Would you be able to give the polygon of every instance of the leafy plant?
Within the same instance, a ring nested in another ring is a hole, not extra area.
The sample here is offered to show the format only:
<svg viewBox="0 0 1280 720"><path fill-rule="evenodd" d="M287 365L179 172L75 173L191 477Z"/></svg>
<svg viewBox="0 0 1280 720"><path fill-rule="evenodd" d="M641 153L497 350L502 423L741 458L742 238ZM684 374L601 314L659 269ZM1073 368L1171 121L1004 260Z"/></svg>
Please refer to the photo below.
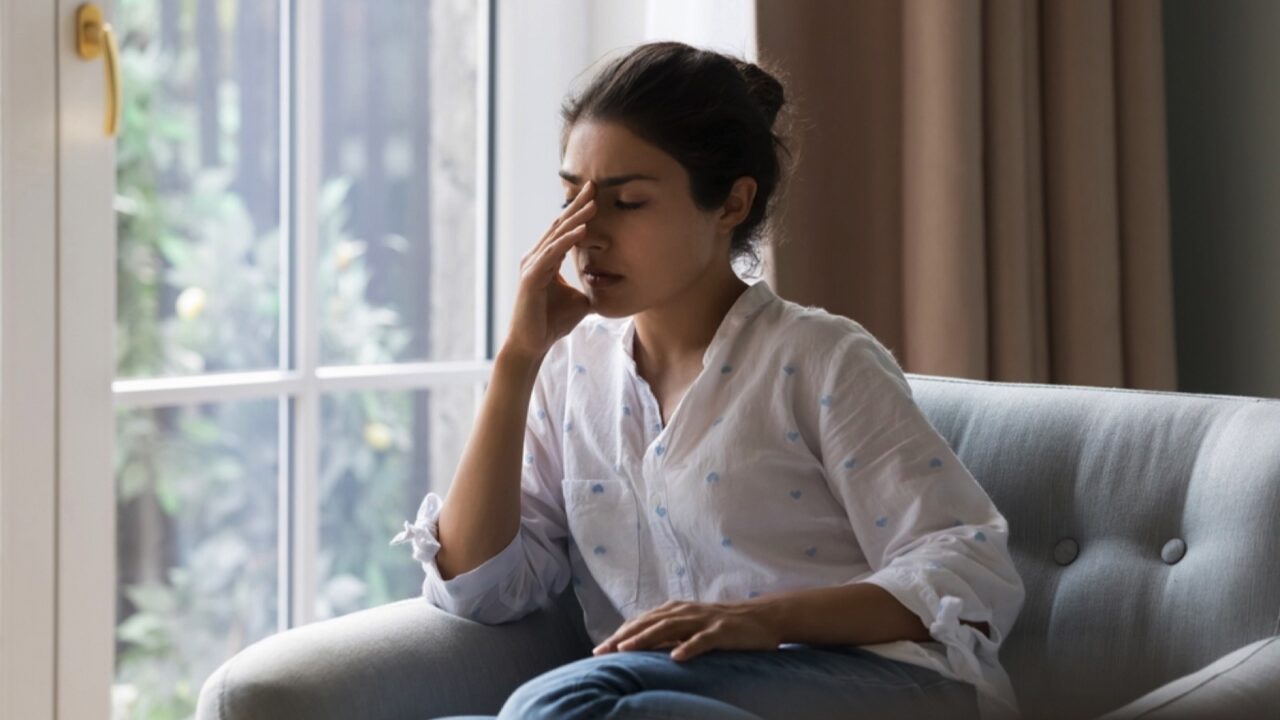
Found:
<svg viewBox="0 0 1280 720"><path fill-rule="evenodd" d="M279 399L117 411L116 479L120 529L116 683L113 690L113 717L172 720L193 717L199 688L216 666L246 645L277 631L278 539ZM125 92L118 146L117 376L127 379L278 368L281 299L279 226L258 227L234 181L239 119L238 94L225 87L218 93L219 150L212 164L199 151L198 65L193 42L162 46L161 9L176 13L178 30L186 37L197 31L195 1L119 0L117 25L123 30L120 63ZM322 416L320 589L317 613L322 619L416 594L422 571L403 554L384 549L403 518L413 418L413 394L390 392L325 397ZM351 235L348 211L352 180L340 177L321 188L319 227L322 355L367 363L393 362L411 340L400 313L368 301L371 276L365 241ZM257 6L224 0L218 3L219 28L199 28L200 32L229 32L238 13Z"/></svg>

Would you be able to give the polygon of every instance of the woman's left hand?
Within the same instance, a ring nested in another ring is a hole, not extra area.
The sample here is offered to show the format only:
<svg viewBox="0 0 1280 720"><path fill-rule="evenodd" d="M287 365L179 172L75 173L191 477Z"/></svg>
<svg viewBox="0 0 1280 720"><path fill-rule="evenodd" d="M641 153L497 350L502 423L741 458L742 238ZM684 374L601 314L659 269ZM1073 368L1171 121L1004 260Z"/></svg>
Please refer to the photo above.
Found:
<svg viewBox="0 0 1280 720"><path fill-rule="evenodd" d="M759 603L704 603L680 601L669 601L625 623L592 651L594 656L618 650L638 650L676 646L670 656L677 661L685 660L712 649L776 650L783 639L770 618L766 605Z"/></svg>

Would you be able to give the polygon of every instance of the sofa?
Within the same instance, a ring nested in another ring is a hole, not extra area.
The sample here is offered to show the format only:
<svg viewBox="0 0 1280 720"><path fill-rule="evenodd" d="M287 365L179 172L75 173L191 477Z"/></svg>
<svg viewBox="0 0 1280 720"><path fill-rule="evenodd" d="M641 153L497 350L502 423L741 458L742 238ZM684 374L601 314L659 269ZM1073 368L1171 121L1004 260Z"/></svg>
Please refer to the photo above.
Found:
<svg viewBox="0 0 1280 720"><path fill-rule="evenodd" d="M1280 399L968 380L907 373L915 399L1010 522L1010 550L1027 589L1026 603L1000 654L1026 719L1280 718ZM508 695L529 677L590 654L591 648L571 586L552 606L507 624L488 626L447 614L417 597L288 630L255 643L225 661L203 684L196 720L424 720L445 715L496 714Z"/></svg>

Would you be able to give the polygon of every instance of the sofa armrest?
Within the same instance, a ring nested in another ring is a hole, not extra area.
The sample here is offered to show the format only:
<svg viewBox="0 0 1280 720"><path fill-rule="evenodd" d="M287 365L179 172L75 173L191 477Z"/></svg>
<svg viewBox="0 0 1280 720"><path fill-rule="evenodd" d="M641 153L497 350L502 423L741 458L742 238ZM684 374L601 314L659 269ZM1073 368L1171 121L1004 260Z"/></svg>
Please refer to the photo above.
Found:
<svg viewBox="0 0 1280 720"><path fill-rule="evenodd" d="M591 644L582 625L581 611L571 589L552 608L536 610L522 619L498 625L485 625L444 612L418 597L295 628L260 640L228 659L204 683L198 701L196 720L347 720L358 717L370 720L415 720L453 714L496 714L512 691L529 678L565 663L590 655Z"/></svg>
<svg viewBox="0 0 1280 720"><path fill-rule="evenodd" d="M1252 643L1226 655L1198 671L1174 680L1103 716L1097 720L1181 720L1230 718L1244 720L1256 718L1274 718L1280 703L1280 636L1272 636Z"/></svg>

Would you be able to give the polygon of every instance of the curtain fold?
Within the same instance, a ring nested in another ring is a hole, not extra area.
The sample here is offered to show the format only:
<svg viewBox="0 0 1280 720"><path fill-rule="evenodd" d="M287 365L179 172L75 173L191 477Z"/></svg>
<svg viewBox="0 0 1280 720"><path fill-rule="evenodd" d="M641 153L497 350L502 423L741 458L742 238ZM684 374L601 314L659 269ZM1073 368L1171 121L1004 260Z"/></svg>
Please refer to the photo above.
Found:
<svg viewBox="0 0 1280 720"><path fill-rule="evenodd" d="M854 318L883 340L909 372L996 380L1176 390L1160 10L1159 0L926 0L794 3L783 0L756 0L760 61L780 71L794 103L797 164L774 226L782 242L768 253L766 275L781 296Z"/></svg>

